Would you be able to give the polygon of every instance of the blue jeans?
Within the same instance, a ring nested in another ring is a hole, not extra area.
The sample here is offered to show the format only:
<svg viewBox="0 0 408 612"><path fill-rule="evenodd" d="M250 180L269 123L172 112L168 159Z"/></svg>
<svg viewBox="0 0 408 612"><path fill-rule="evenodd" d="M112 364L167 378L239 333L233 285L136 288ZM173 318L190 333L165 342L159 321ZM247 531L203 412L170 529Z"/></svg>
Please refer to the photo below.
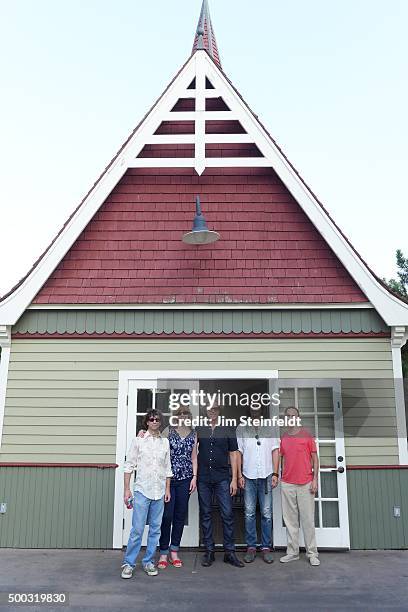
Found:
<svg viewBox="0 0 408 612"><path fill-rule="evenodd" d="M135 567L137 557L141 548L144 529L146 524L149 523L149 528L146 551L142 561L143 567L149 563L153 562L157 547L160 535L160 530L164 506L164 497L157 500L153 500L146 498L140 491L134 491L134 506L132 520L132 526L126 551L123 563Z"/></svg>
<svg viewBox="0 0 408 612"><path fill-rule="evenodd" d="M246 542L247 546L255 548L257 544L256 521L256 511L257 499L259 502L261 517L261 548L271 548L272 542L272 498L271 475L263 479L249 479L245 477L244 499L245 507L245 520Z"/></svg>
<svg viewBox="0 0 408 612"><path fill-rule="evenodd" d="M181 540L188 508L189 498L189 491L191 479L175 480L171 479L171 498L169 502L165 503L163 517L161 527L161 535L159 544L160 548L160 554L164 555L169 553L170 533L171 531L171 541L170 550L175 552L179 550Z"/></svg>
<svg viewBox="0 0 408 612"><path fill-rule="evenodd" d="M230 479L215 483L203 482L199 480L198 485L198 490L200 513L201 525L204 544L207 551L215 551L215 545L213 535L212 512L212 498L214 492L218 503L222 521L223 529L224 551L232 551L235 549L234 538L234 523L232 502L232 498L230 494Z"/></svg>

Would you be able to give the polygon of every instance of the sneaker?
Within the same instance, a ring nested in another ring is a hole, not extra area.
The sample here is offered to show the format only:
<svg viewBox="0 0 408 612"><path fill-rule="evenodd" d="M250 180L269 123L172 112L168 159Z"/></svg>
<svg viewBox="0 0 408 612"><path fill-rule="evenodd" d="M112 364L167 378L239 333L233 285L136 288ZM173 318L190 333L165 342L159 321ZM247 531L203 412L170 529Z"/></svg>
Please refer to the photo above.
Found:
<svg viewBox="0 0 408 612"><path fill-rule="evenodd" d="M309 558L310 565L315 566L319 566L320 564L320 559L316 556L314 555Z"/></svg>
<svg viewBox="0 0 408 612"><path fill-rule="evenodd" d="M280 558L280 562L283 563L288 563L294 561L299 560L299 555L288 554Z"/></svg>
<svg viewBox="0 0 408 612"><path fill-rule="evenodd" d="M121 578L125 579L129 579L132 578L133 574L133 569L130 565L126 564L125 563L122 567Z"/></svg>
<svg viewBox="0 0 408 612"><path fill-rule="evenodd" d="M256 548L248 548L246 553L244 556L244 562L247 563L251 563L255 560L256 556Z"/></svg>
<svg viewBox="0 0 408 612"><path fill-rule="evenodd" d="M151 562L143 566L143 568L145 572L148 576L154 576L158 575L158 571L154 564Z"/></svg>

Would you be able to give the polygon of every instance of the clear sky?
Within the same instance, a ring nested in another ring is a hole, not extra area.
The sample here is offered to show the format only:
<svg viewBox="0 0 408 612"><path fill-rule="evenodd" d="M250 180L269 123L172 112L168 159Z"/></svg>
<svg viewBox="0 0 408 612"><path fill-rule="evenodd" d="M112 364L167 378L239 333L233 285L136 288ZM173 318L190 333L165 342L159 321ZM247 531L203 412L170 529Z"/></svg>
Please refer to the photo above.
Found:
<svg viewBox="0 0 408 612"><path fill-rule="evenodd" d="M395 276L395 249L402 248L408 256L407 174L408 170L408 69L408 0L210 0L211 14L225 71L366 261L381 276ZM0 0L0 205L1 209L0 268L0 295L20 279L46 247L139 120L189 56L202 0Z"/></svg>

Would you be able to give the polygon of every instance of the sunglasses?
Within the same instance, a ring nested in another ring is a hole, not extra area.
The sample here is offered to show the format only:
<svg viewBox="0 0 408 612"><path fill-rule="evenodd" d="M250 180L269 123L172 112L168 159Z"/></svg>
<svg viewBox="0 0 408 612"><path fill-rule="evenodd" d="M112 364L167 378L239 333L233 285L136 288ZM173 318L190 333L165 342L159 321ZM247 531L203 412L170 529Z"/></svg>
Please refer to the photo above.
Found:
<svg viewBox="0 0 408 612"><path fill-rule="evenodd" d="M178 416L190 416L191 413L189 412L182 412L178 413Z"/></svg>
<svg viewBox="0 0 408 612"><path fill-rule="evenodd" d="M256 436L255 434L255 438L257 441L257 445L260 446L261 444L261 442L259 438L259 437L258 433Z"/></svg>
<svg viewBox="0 0 408 612"><path fill-rule="evenodd" d="M156 417L150 417L148 420L148 421L153 423L154 422L160 422L160 418Z"/></svg>

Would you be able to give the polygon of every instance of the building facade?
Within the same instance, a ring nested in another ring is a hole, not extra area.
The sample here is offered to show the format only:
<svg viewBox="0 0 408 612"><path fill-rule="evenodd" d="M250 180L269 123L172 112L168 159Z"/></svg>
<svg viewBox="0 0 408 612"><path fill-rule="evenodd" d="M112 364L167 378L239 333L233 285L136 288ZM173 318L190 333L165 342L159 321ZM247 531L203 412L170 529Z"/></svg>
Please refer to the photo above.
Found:
<svg viewBox="0 0 408 612"><path fill-rule="evenodd" d="M408 449L400 350L408 338L408 305L389 291L365 264L223 72L208 6L204 0L191 56L112 161L32 270L0 303L0 503L7 503L6 512L0 515L0 547L119 548L127 542L131 513L123 506L123 460L146 409L155 405L169 415L168 400L171 391L279 392L281 409L296 404L318 441L321 466L316 511L318 545L323 548L408 548ZM205 219L221 239L208 244L191 244L181 239L191 230L196 196L200 196ZM183 545L200 545L198 502L192 496ZM274 497L274 545L286 545L278 493ZM238 543L242 537L242 500L238 494L235 503ZM230 406L226 413L237 414L238 406Z"/></svg>

